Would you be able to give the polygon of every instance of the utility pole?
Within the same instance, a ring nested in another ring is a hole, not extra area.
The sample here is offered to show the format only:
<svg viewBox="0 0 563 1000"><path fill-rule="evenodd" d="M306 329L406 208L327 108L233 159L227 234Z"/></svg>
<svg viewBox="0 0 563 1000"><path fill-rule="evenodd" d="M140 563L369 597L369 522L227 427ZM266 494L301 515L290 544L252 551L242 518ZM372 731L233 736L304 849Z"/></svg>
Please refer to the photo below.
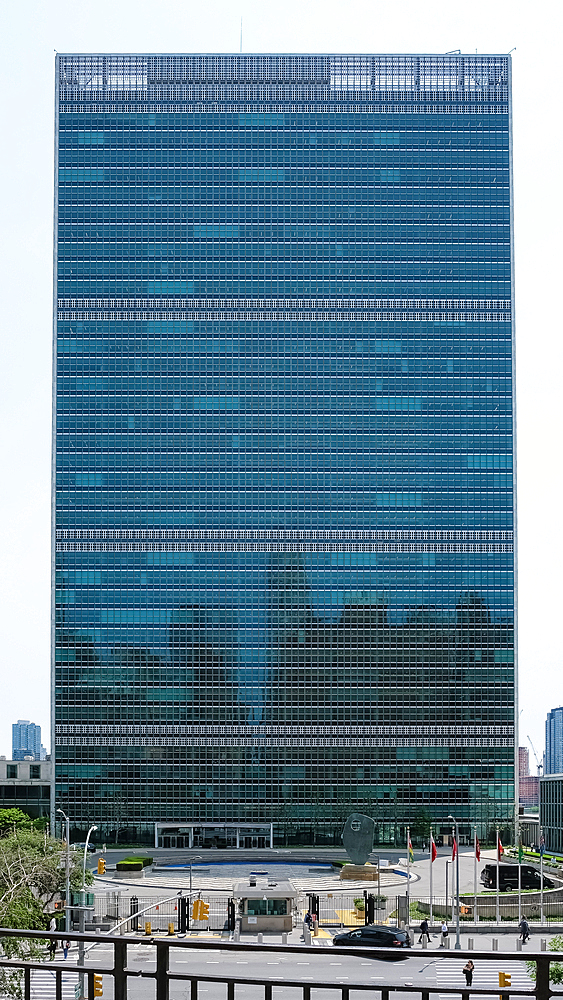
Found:
<svg viewBox="0 0 563 1000"><path fill-rule="evenodd" d="M65 930L70 933L70 845L69 841L70 835L70 829L69 818L65 812L58 807L57 812L61 813L65 818L66 824L66 894L65 905Z"/></svg>

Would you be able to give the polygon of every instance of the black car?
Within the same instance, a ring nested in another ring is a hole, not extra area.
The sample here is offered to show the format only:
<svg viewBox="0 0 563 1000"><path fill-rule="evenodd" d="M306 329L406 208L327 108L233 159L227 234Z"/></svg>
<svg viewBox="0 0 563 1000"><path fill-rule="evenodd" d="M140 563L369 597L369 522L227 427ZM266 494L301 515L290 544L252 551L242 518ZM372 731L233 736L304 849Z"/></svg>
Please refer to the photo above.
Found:
<svg viewBox="0 0 563 1000"><path fill-rule="evenodd" d="M504 892L518 889L519 879L518 865L514 864L501 863L498 867L499 871L499 891ZM541 872L529 865L521 865L520 884L521 889L541 889ZM485 888L496 889L497 866L493 863L485 865L481 872L480 879ZM549 889L554 888L555 884L552 880L543 876L543 889Z"/></svg>
<svg viewBox="0 0 563 1000"><path fill-rule="evenodd" d="M410 947L410 940L407 932L396 927L384 925L368 925L351 930L346 933L336 935L333 939L333 946L351 946L355 947L362 946L393 949L406 949ZM396 958L405 958L408 956L403 954ZM387 958L392 960L392 956L380 956Z"/></svg>
<svg viewBox="0 0 563 1000"><path fill-rule="evenodd" d="M71 845L72 848L76 848L83 852L86 846L85 842L80 843L76 843ZM96 852L97 850L96 846L92 842L88 842L88 852Z"/></svg>

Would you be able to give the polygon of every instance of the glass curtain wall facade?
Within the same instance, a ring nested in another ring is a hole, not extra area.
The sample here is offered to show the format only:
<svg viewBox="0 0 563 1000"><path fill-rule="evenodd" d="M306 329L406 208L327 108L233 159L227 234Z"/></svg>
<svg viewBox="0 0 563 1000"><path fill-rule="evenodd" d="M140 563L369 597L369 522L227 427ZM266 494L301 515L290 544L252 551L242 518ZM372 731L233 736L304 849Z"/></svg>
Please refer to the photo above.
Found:
<svg viewBox="0 0 563 1000"><path fill-rule="evenodd" d="M379 843L402 842L405 826L429 814L439 832L452 811L466 836L509 824L514 818L515 752L510 58L506 56L58 55L57 60L56 230L57 244L53 694L56 798L78 826L97 822L103 837L151 838L153 822L274 822L277 842L338 842L345 817L355 809L374 816Z"/></svg>

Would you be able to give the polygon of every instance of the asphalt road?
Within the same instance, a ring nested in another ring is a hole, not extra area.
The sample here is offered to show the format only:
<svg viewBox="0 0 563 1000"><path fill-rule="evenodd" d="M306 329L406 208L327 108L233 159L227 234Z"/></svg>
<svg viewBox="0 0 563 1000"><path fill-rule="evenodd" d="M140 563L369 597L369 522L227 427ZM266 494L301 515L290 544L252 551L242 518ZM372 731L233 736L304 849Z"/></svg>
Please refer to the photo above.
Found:
<svg viewBox="0 0 563 1000"><path fill-rule="evenodd" d="M302 1000L302 988L282 986L285 980L314 987L314 1000L340 1000L340 990L320 988L319 983L351 987L355 984L366 984L377 990L386 984L398 986L409 985L421 988L459 988L465 984L462 969L466 959L449 952L442 958L428 957L421 950L402 961L387 961L366 956L347 956L328 947L284 955L283 951L253 954L251 949L240 951L186 949L170 950L170 971L211 979L197 984L203 1000L226 1000L226 987L224 983L211 981L213 976L229 976L252 981L236 986L236 1000L264 1000L264 981L279 981L273 992L275 1000ZM491 988L491 997L498 997L498 972L503 971L512 974L512 989L530 989L532 985L524 964L515 960L512 956L500 954L496 960L477 962L473 986L482 989ZM133 970L155 971L154 947L137 943L128 948L128 967ZM154 981L138 978L129 978L129 995L132 1000L153 1000L155 993ZM112 946L101 942L89 954L87 961L110 968L112 963ZM189 982L174 982L171 986L171 1000L189 998ZM104 976L104 998L111 1000L113 993L111 976ZM397 996L410 997L406 992Z"/></svg>

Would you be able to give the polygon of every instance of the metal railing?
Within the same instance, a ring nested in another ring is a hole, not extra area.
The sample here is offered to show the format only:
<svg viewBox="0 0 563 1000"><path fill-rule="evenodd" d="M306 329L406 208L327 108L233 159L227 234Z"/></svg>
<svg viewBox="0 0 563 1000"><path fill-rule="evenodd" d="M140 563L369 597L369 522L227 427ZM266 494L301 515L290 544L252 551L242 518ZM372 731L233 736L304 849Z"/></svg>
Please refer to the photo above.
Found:
<svg viewBox="0 0 563 1000"><path fill-rule="evenodd" d="M43 940L47 944L54 939L113 946L113 963L109 965L91 960L82 966L52 961L40 962L0 956L0 969L21 973L23 980L22 1000L32 1000L32 971L47 970L53 973L54 981L53 1000L63 1000L63 976L83 974L87 987L85 992L86 1000L95 1000L95 976L103 975L113 978L113 1000L127 1000L129 980L152 980L155 984L155 1000L170 1000L170 986L177 982L190 984L190 1000L198 1000L199 983L222 984L226 987L226 1000L236 1000L237 986L254 986L263 990L263 1000L272 1000L272 991L289 988L301 991L301 1000L312 1000L311 991L330 990L335 992L335 1000L350 1000L350 992L380 994L382 1000L390 1000L390 994L407 993L428 1000L441 995L466 1000L499 994L499 1000L507 1000L511 997L534 997L538 1000L549 1000L552 996L563 997L563 991L550 989L550 964L561 960L561 954L556 952L500 953L496 951L455 951L455 957L459 959L471 958L480 961L536 962L536 984L529 989L432 986L398 983L346 982L315 981L314 985L299 979L283 978L264 979L263 970L257 971L257 977L176 972L170 969L170 951L191 949L226 952L294 954L302 957L322 953L303 945L256 944L192 939L112 936L107 935L27 931L0 928L0 941L7 938ZM154 948L154 969L131 967L128 963L128 947L141 944ZM367 948L330 948L331 957L344 955L367 958ZM369 948L372 958L397 958L397 949ZM443 950L425 949L424 958L444 959Z"/></svg>

